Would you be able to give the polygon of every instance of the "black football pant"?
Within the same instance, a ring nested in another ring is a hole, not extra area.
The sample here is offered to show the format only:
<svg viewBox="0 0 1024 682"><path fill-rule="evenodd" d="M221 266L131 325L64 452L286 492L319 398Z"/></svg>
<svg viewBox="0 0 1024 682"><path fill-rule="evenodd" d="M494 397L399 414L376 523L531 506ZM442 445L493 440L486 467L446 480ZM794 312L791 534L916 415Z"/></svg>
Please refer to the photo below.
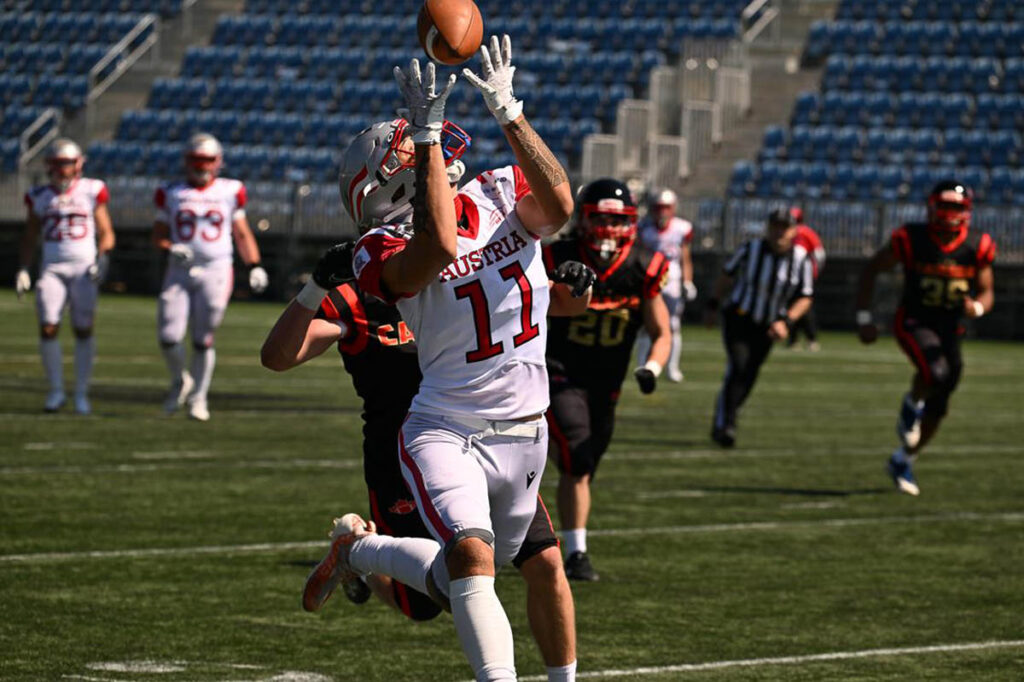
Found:
<svg viewBox="0 0 1024 682"><path fill-rule="evenodd" d="M787 345L792 346L796 344L798 340L799 334L802 331L810 343L816 341L818 328L813 302L811 308L792 325L790 329L790 334Z"/></svg>
<svg viewBox="0 0 1024 682"><path fill-rule="evenodd" d="M610 444L614 430L615 412L619 395L619 387L588 387L573 383L564 377L552 376L550 387L550 406L546 415L549 426L549 454L555 461L560 472L574 476L590 475L593 479L601 459Z"/></svg>
<svg viewBox="0 0 1024 682"><path fill-rule="evenodd" d="M770 352L773 341L768 335L768 326L753 323L749 316L737 314L733 312L724 312L723 317L723 341L728 359L722 388L716 400L713 425L714 430L735 428L738 410L747 398L757 379L761 367Z"/></svg>
<svg viewBox="0 0 1024 682"><path fill-rule="evenodd" d="M937 324L910 318L901 307L897 312L894 324L894 331L898 343L911 361L926 384L931 387L931 392L925 403L924 413L939 418L946 416L950 397L960 381L963 368L959 331L955 323Z"/></svg>

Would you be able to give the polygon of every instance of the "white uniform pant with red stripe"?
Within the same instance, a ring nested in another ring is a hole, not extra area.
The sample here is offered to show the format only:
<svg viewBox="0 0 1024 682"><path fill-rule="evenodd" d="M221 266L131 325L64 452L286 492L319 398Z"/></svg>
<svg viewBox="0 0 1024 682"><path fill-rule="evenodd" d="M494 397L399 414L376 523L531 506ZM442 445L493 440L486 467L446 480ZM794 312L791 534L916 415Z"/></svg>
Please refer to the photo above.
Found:
<svg viewBox="0 0 1024 682"><path fill-rule="evenodd" d="M60 262L46 265L41 271L36 287L36 306L40 324L49 325L59 324L65 307L70 301L72 327L76 329L84 329L92 327L97 301L98 285L89 277L88 272L91 262Z"/></svg>
<svg viewBox="0 0 1024 682"><path fill-rule="evenodd" d="M214 333L221 323L233 289L233 263L229 258L206 263L187 266L172 264L168 266L158 304L158 335L161 342L167 344L179 343L183 340L187 327L191 322L191 333L193 344L202 347L212 347Z"/></svg>
<svg viewBox="0 0 1024 682"><path fill-rule="evenodd" d="M493 543L496 567L512 562L524 540L537 508L537 496L546 459L548 440L547 424L543 418L527 421L499 421L410 412L399 434L401 469L428 529L446 552L464 537L477 537ZM435 578L440 567L435 566Z"/></svg>

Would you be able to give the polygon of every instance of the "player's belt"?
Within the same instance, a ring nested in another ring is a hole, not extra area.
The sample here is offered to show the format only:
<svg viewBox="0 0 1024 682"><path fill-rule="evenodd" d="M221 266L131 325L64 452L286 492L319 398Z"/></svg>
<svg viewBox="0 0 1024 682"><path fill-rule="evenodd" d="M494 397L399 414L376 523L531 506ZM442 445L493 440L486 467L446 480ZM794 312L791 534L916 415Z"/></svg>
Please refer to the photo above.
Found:
<svg viewBox="0 0 1024 682"><path fill-rule="evenodd" d="M484 437L495 435L530 438L537 438L542 424L542 415L536 415L510 420L491 420L466 416L449 416L445 417L475 431L478 437Z"/></svg>

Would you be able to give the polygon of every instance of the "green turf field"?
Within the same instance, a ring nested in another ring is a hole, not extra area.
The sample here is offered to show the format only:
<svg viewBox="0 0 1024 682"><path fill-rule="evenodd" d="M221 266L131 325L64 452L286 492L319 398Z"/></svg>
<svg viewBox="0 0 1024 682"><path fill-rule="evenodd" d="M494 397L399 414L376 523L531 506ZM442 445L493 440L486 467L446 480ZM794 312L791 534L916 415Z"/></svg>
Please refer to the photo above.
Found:
<svg viewBox="0 0 1024 682"><path fill-rule="evenodd" d="M822 353L775 351L743 413L736 450L717 451L708 439L711 408L725 360L715 332L688 327L683 382L642 398L631 383L624 389L616 437L597 477L589 545L601 582L576 586L581 676L634 680L1022 680L1024 671L1024 345L967 342L965 375L944 428L916 468L923 494L917 500L893 493L883 466L896 441L892 424L911 369L891 339L863 348L850 335L826 334ZM298 598L310 564L321 556L332 516L367 508L361 481L359 404L334 353L284 375L259 367L258 350L281 305L233 303L220 332L209 424L160 416L167 375L154 338L155 300L109 295L101 298L92 417L42 414L45 384L38 356L33 307L4 290L0 300L0 680L271 681L279 682L469 680L448 615L426 624L409 623L376 602L357 608L338 596L315 616L301 611ZM544 680L541 661L526 624L522 580L509 568L500 574L497 586L516 631L517 665L524 679ZM70 329L62 330L68 385L72 384ZM552 506L556 473L549 467L543 487Z"/></svg>

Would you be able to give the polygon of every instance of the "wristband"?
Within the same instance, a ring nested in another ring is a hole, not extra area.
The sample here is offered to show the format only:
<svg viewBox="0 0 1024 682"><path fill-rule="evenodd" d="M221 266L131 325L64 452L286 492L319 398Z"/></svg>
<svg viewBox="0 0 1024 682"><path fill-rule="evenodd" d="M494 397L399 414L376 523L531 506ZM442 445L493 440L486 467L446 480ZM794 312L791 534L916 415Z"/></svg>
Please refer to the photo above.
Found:
<svg viewBox="0 0 1024 682"><path fill-rule="evenodd" d="M295 301L305 308L315 311L318 310L323 299L328 294L327 290L316 284L311 277L307 282L304 287L295 297Z"/></svg>
<svg viewBox="0 0 1024 682"><path fill-rule="evenodd" d="M873 317L871 311L867 310L858 310L856 313L856 322L859 326L863 326L870 325L873 321Z"/></svg>
<svg viewBox="0 0 1024 682"><path fill-rule="evenodd" d="M652 372L655 377L658 377L662 371L662 367L661 364L653 360L649 360L644 364L643 368L648 370Z"/></svg>
<svg viewBox="0 0 1024 682"><path fill-rule="evenodd" d="M973 300L972 303L973 310L975 314L975 318L980 318L986 313L984 305L978 300Z"/></svg>
<svg viewBox="0 0 1024 682"><path fill-rule="evenodd" d="M248 270L248 271L252 271L253 269L257 267L261 267L261 262L259 261L255 261L257 262L250 263L246 266Z"/></svg>

